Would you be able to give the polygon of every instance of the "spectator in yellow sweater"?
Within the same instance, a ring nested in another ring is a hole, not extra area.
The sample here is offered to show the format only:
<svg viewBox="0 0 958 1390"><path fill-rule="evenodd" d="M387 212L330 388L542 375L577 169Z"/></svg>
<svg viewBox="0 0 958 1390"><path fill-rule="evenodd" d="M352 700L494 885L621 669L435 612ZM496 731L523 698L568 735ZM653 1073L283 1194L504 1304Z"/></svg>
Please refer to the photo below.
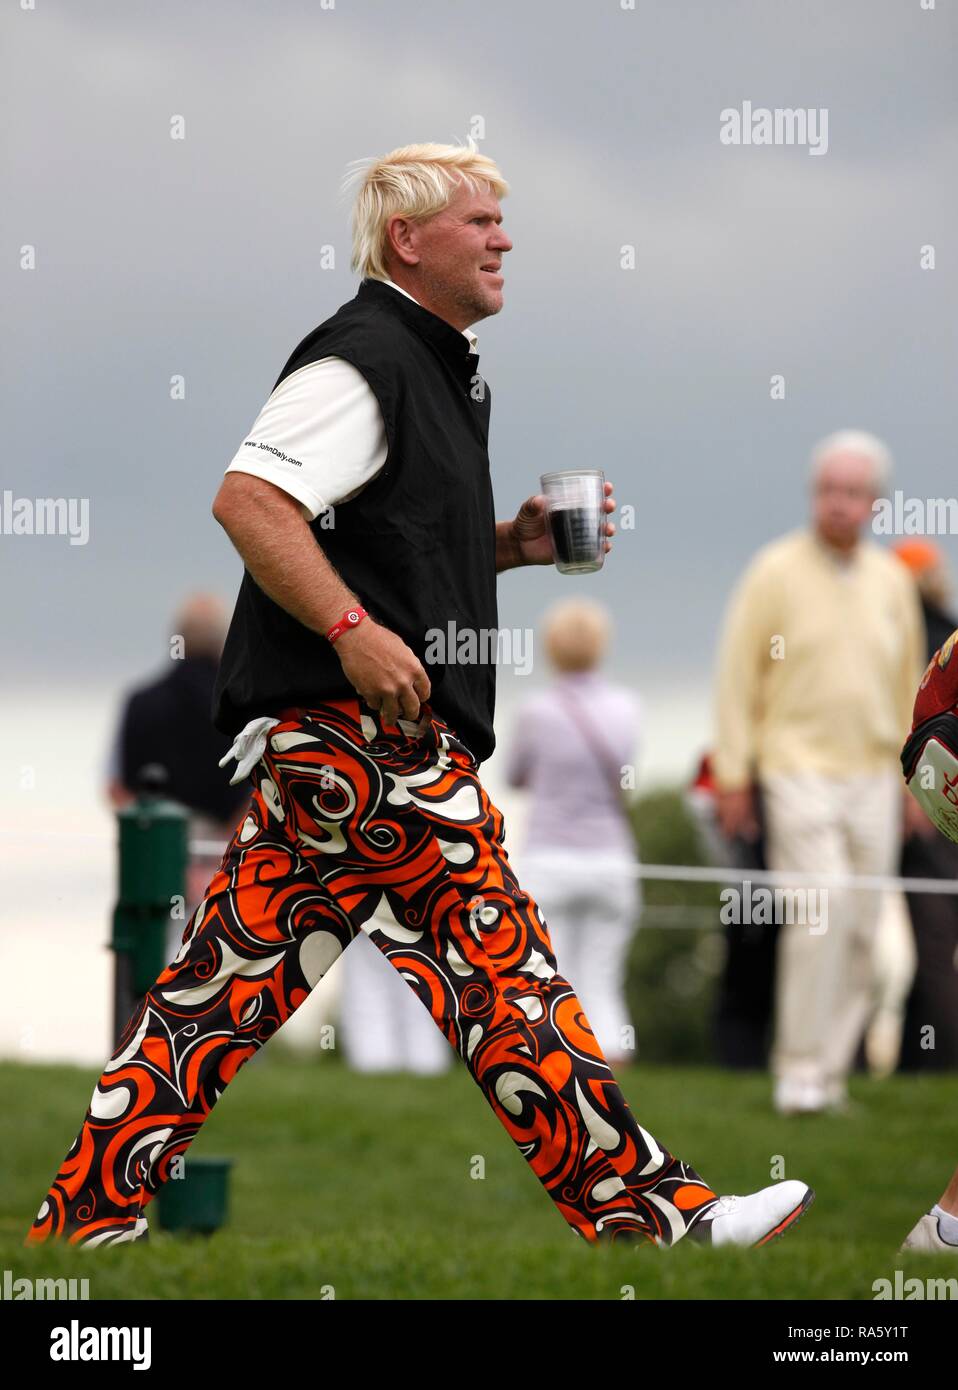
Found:
<svg viewBox="0 0 958 1390"><path fill-rule="evenodd" d="M893 874L897 867L904 816L921 813L901 791L898 752L909 728L914 688L924 665L924 629L914 581L893 555L865 538L876 499L887 488L892 460L881 441L861 431L843 431L824 440L812 454L812 523L765 546L752 561L735 590L727 612L718 653L715 770L720 824L727 835L755 834L754 791L762 788L769 867L801 874ZM776 983L776 1025L772 1060L775 1106L783 1113L811 1112L844 1105L847 1078L869 1016L874 935L881 905L877 893L830 887L826 894L827 913L791 911L781 924Z"/></svg>

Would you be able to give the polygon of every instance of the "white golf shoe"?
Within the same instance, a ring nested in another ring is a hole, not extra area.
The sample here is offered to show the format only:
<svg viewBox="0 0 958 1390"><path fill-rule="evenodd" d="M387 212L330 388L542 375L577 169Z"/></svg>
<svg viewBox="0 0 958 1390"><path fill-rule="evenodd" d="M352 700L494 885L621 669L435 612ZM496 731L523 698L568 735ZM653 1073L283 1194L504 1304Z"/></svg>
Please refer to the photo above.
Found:
<svg viewBox="0 0 958 1390"><path fill-rule="evenodd" d="M926 1213L920 1218L899 1249L899 1253L914 1251L926 1253L944 1253L958 1259L958 1245L944 1241L940 1233L938 1217L931 1213Z"/></svg>
<svg viewBox="0 0 958 1390"><path fill-rule="evenodd" d="M773 1093L773 1104L776 1111L784 1116L823 1114L843 1114L849 1112L850 1104L844 1080L836 1078L824 1082L809 1078L782 1077L776 1081Z"/></svg>
<svg viewBox="0 0 958 1390"><path fill-rule="evenodd" d="M828 1095L823 1083L809 1079L786 1077L782 1077L776 1081L773 1094L773 1104L778 1113L786 1116L816 1114L824 1112L828 1105Z"/></svg>
<svg viewBox="0 0 958 1390"><path fill-rule="evenodd" d="M782 1235L795 1224L814 1199L814 1191L806 1184L797 1180L778 1182L753 1194L741 1196L720 1196L708 1217L701 1222L699 1238L715 1246L734 1245L753 1247L763 1246Z"/></svg>

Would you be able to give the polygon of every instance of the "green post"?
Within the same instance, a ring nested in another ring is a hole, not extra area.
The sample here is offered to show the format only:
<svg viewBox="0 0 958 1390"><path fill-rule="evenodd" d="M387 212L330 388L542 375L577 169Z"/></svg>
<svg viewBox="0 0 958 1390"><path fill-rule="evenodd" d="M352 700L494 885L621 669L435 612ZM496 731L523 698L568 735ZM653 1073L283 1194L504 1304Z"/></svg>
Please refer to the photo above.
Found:
<svg viewBox="0 0 958 1390"><path fill-rule="evenodd" d="M232 1161L228 1158L187 1156L184 1161L184 1173L179 1177L172 1175L157 1192L156 1202L160 1228L172 1232L209 1235L219 1229L227 1220L229 1203L229 1177Z"/></svg>
<svg viewBox="0 0 958 1390"><path fill-rule="evenodd" d="M146 790L130 805L118 810L119 894L113 916L110 946L116 955L114 1001L114 1037L117 1042L133 1010L168 963L167 937L174 897L184 898L188 843L188 814L182 806Z"/></svg>
<svg viewBox="0 0 958 1390"><path fill-rule="evenodd" d="M141 771L140 784L143 789L134 802L118 811L119 892L112 923L111 948L115 952L114 1035L116 1044L135 1009L169 961L167 942L174 898L185 900L189 814L182 806L161 796L163 770L152 765ZM156 1194L160 1226L171 1231L213 1233L227 1218L230 1158L186 1158L184 1175L172 1175Z"/></svg>

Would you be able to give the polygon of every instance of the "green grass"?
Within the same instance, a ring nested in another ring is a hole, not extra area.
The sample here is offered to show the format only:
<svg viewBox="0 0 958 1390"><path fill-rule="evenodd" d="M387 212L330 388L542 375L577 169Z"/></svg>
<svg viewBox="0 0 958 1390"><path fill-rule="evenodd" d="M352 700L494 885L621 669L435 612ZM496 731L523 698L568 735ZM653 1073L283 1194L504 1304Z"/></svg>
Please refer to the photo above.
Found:
<svg viewBox="0 0 958 1390"><path fill-rule="evenodd" d="M958 1273L921 1257L897 1257L896 1248L919 1214L938 1198L958 1158L954 1078L854 1080L854 1110L846 1116L784 1120L771 1113L768 1078L698 1069L635 1067L619 1073L624 1092L641 1122L721 1191L750 1191L769 1182L775 1155L782 1156L785 1177L800 1176L816 1187L817 1201L793 1233L764 1250L709 1251L685 1241L669 1252L637 1247L591 1248L569 1231L461 1067L441 1078L356 1078L335 1061L308 1062L290 1057L277 1044L242 1071L216 1108L191 1152L233 1157L230 1221L221 1233L207 1239L166 1236L152 1222L149 1242L86 1254L57 1245L25 1250L22 1237L81 1120L96 1077L91 1070L0 1063L0 1103L5 1120L0 1196L0 1267L19 1277L89 1277L92 1298L319 1298L330 1287L338 1299L486 1298L619 1299L630 1284L636 1298L872 1299L872 1282L902 1267L906 1275ZM469 1176L476 1154L486 1162L482 1181Z"/></svg>

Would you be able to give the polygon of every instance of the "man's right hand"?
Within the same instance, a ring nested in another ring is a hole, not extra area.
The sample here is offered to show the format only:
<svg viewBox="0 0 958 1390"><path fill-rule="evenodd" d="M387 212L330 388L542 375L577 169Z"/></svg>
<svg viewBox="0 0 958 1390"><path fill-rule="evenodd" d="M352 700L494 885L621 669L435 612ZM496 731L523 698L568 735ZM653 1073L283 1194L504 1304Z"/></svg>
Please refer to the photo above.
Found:
<svg viewBox="0 0 958 1390"><path fill-rule="evenodd" d="M302 503L276 485L242 472L227 472L213 505L213 515L226 531L257 585L276 603L313 632L324 633L330 626L330 616L356 606L358 600L334 569L304 518ZM415 721L431 690L429 678L414 652L394 633L367 616L359 624L344 631L334 644L346 676L361 698L389 724L395 724L400 715Z"/></svg>
<svg viewBox="0 0 958 1390"><path fill-rule="evenodd" d="M738 838L753 842L758 840L760 832L755 806L755 798L751 787L745 787L740 789L717 792L716 809L719 826L723 834L730 839Z"/></svg>
<svg viewBox="0 0 958 1390"><path fill-rule="evenodd" d="M384 723L395 725L400 716L415 721L420 717L420 703L429 699L431 687L426 671L415 654L399 636L368 616L353 628L347 630L335 641L334 648L340 658L342 669L362 700L372 709L379 712Z"/></svg>

